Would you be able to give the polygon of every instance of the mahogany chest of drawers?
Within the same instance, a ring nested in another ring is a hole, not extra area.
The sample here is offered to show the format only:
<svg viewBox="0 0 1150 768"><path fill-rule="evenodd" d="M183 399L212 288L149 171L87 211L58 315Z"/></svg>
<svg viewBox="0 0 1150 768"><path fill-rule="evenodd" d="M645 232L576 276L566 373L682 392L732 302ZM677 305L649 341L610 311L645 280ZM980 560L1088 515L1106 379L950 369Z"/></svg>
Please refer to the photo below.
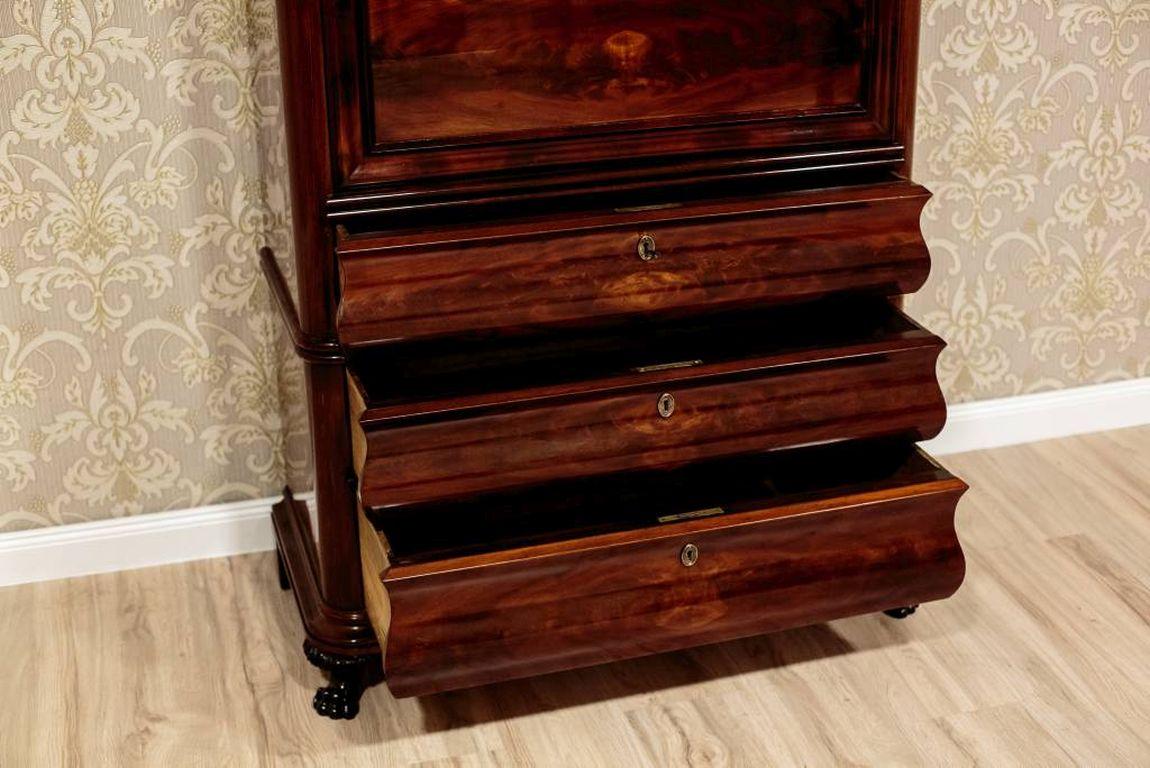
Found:
<svg viewBox="0 0 1150 768"><path fill-rule="evenodd" d="M305 653L332 677L314 701L322 715L353 717L364 685L385 679L395 696L419 695L681 648L870 612L898 615L957 590L965 567L952 520L965 486L914 446L940 431L946 414L934 367L944 343L901 313L899 297L923 286L931 263L917 223L929 193L908 179L919 8L910 0L427 0L278 0L298 286L294 300L273 253L261 252L262 266L306 371L316 469L315 518L288 490L274 513L282 585L294 591L306 632Z"/></svg>

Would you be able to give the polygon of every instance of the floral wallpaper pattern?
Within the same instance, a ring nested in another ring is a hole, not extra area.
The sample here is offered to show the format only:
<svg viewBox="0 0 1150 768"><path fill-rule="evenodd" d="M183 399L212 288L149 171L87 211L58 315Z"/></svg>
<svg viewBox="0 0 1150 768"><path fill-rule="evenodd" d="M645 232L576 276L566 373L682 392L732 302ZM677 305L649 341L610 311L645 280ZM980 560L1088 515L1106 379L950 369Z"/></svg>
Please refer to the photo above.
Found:
<svg viewBox="0 0 1150 768"><path fill-rule="evenodd" d="M273 0L10 0L0 7L0 531L180 508L271 494L292 473L306 471L307 451L300 367L288 356L252 254L266 242L287 255L288 226Z"/></svg>
<svg viewBox="0 0 1150 768"><path fill-rule="evenodd" d="M940 362L940 375L951 402L983 399L1150 375L1150 123L1144 114L1150 106L1150 0L925 0L923 6L914 177L935 193L922 222L936 264L929 285L907 302L910 311L951 344Z"/></svg>
<svg viewBox="0 0 1150 768"><path fill-rule="evenodd" d="M273 0L9 0L0 6L0 532L270 495L288 479L306 483L308 452L300 366L288 354L253 258L259 245L270 244L291 264ZM1150 375L1150 58L1150 0L924 0L915 177L936 192L923 220L936 265L930 284L908 303L911 312L951 342L939 369L952 402Z"/></svg>

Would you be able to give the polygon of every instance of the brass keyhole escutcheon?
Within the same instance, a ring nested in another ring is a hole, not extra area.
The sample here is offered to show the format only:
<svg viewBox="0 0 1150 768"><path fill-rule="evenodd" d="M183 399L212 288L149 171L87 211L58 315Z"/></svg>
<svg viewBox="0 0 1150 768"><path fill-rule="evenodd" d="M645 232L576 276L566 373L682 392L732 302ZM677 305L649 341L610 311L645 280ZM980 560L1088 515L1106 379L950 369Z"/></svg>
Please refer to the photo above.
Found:
<svg viewBox="0 0 1150 768"><path fill-rule="evenodd" d="M669 393L665 393L660 396L657 404L657 408L659 416L665 419L671 417L675 410L676 404L674 396Z"/></svg>
<svg viewBox="0 0 1150 768"><path fill-rule="evenodd" d="M694 543L688 543L682 548L680 555L680 560L683 566L690 567L697 563L699 555L699 549Z"/></svg>
<svg viewBox="0 0 1150 768"><path fill-rule="evenodd" d="M649 234L642 234L638 240L637 251L641 260L646 261L656 260L659 256L654 236Z"/></svg>

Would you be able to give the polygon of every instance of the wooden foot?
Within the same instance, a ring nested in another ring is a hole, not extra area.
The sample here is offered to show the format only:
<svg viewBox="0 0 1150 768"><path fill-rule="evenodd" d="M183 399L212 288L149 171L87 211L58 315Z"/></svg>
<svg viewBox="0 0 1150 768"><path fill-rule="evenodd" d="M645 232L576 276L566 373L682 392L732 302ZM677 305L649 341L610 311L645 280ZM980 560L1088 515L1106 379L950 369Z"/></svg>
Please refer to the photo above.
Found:
<svg viewBox="0 0 1150 768"><path fill-rule="evenodd" d="M291 589L291 584L283 556L277 548L276 556L277 562L277 568L279 585L281 589L286 591Z"/></svg>
<svg viewBox="0 0 1150 768"><path fill-rule="evenodd" d="M369 675L374 656L344 656L326 653L305 640L304 647L305 654L311 664L329 673L329 685L320 687L313 698L313 707L318 714L333 719L353 719L359 714L359 701L366 686L370 684Z"/></svg>
<svg viewBox="0 0 1150 768"><path fill-rule="evenodd" d="M364 689L359 675L346 676L343 672L336 671L331 673L331 682L328 686L320 687L313 698L313 707L318 714L333 719L353 719L359 714L359 701Z"/></svg>
<svg viewBox="0 0 1150 768"><path fill-rule="evenodd" d="M896 608L884 611L884 614L892 618L901 620L907 618L915 613L917 609L918 605L911 605Z"/></svg>

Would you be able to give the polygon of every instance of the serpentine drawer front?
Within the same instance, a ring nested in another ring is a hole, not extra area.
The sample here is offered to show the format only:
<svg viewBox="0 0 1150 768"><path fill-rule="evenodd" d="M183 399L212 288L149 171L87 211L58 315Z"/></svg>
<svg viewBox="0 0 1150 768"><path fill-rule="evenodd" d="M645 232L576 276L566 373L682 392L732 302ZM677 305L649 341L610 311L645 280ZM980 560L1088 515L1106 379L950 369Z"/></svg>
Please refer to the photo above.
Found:
<svg viewBox="0 0 1150 768"><path fill-rule="evenodd" d="M466 686L882 610L897 618L955 589L963 573L952 513L963 486L912 448L942 429L946 409L934 369L944 343L898 311L899 297L922 288L931 264L918 222L930 193L909 180L921 0L276 0L297 285L292 291L270 247L258 254L288 338L303 361L315 472L314 499L306 504L287 491L273 513L282 585L292 588L306 634L306 656L331 677L312 702L326 717L353 718L364 686L383 678L399 696Z"/></svg>
<svg viewBox="0 0 1150 768"><path fill-rule="evenodd" d="M382 643L388 685L396 696L416 695L644 655L944 598L963 580L964 562L953 528L954 509L966 486L917 451L841 445L796 451L807 463L788 457L758 457L717 466L602 480L535 493L415 511L405 520L361 514L361 539L369 614ZM419 526L416 515L434 515L438 534ZM531 512L546 512L547 524L529 524Z"/></svg>
<svg viewBox="0 0 1150 768"><path fill-rule="evenodd" d="M521 346L496 356L488 370L464 349L451 351L469 361L470 379L450 376L452 363L433 349L424 360L410 350L394 362L379 353L352 362L359 430L353 438L361 502L368 507L398 506L561 479L640 468L664 467L704 459L841 439L900 434L923 440L936 434L945 420L945 406L933 372L943 344L881 299L839 306L853 317L850 323L819 321L825 307L786 309L692 325L644 326L621 336L583 337L583 346L562 340Z"/></svg>
<svg viewBox="0 0 1150 768"><path fill-rule="evenodd" d="M847 188L782 194L719 204L696 204L666 209L495 226L444 229L405 235L349 237L338 245L342 286L337 330L343 344L353 346L471 331L507 329L543 323L719 309L806 299L844 290L868 290L889 295L917 291L929 273L929 256L917 222L930 193L906 181Z"/></svg>

